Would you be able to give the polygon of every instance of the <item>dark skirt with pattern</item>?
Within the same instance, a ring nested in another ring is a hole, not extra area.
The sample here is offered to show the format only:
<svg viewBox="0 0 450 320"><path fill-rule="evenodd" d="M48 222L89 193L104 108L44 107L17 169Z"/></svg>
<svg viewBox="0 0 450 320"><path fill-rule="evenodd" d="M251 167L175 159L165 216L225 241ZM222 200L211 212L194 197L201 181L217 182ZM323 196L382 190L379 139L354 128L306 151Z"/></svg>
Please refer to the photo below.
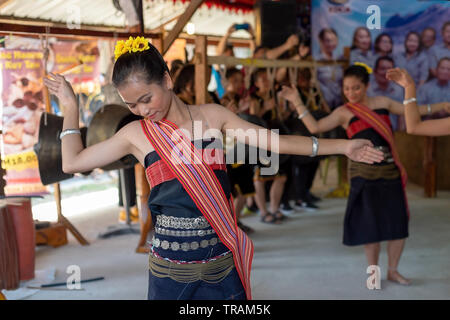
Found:
<svg viewBox="0 0 450 320"><path fill-rule="evenodd" d="M246 294L244 288L237 272L236 268L233 268L227 276L223 280L218 283L210 283L200 280L188 283L178 282L169 278L161 278L154 276L150 270L149 275L148 300L152 300L246 300Z"/></svg>
<svg viewBox="0 0 450 320"><path fill-rule="evenodd" d="M351 186L344 223L344 231L343 242L345 245L352 246L373 243L390 240L402 239L408 237L408 217L406 201L400 178L390 180L381 178L376 180L369 180L358 176L351 179Z"/></svg>

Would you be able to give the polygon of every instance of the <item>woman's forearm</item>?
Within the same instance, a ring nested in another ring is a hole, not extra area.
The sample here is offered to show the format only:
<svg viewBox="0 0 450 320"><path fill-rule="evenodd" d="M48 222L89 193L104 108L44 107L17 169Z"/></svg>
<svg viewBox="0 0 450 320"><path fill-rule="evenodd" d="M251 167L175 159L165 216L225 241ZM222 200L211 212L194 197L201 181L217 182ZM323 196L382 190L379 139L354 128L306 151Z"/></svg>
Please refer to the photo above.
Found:
<svg viewBox="0 0 450 320"><path fill-rule="evenodd" d="M421 122L420 112L418 108L417 104L415 101L409 103L405 105L405 115L407 131L409 133L413 133L417 125L419 125ZM406 87L405 88L405 100L411 99L416 97L416 91L415 86L416 85L412 84Z"/></svg>
<svg viewBox="0 0 450 320"><path fill-rule="evenodd" d="M271 146L271 150L282 154L305 155L313 155L313 139L309 137L293 135L280 135L279 138L279 148L278 152L277 150ZM349 140L339 139L318 139L318 146L317 155L345 154L347 143L349 143Z"/></svg>
<svg viewBox="0 0 450 320"><path fill-rule="evenodd" d="M63 171L70 171L71 164L75 161L76 157L83 149L82 139L80 134L69 134L64 136L61 140L62 156L62 165ZM78 108L75 101L72 105L65 106L65 111L63 123L63 130L74 129L79 129L79 113Z"/></svg>
<svg viewBox="0 0 450 320"><path fill-rule="evenodd" d="M444 109L445 109L445 104L442 102L438 103L424 105L420 105L418 106L420 115L429 115L440 111Z"/></svg>
<svg viewBox="0 0 450 320"><path fill-rule="evenodd" d="M310 133L315 134L320 133L318 122L311 114L303 103L300 99L293 103L295 107L300 118L301 115L303 117L299 120L302 120L304 124L307 128Z"/></svg>

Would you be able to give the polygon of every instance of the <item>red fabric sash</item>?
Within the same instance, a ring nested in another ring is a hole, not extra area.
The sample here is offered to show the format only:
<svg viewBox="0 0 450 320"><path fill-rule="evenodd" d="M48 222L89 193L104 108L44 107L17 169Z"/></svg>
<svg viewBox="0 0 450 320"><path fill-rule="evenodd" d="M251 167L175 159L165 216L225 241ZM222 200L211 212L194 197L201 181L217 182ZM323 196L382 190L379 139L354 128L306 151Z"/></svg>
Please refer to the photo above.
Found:
<svg viewBox="0 0 450 320"><path fill-rule="evenodd" d="M347 135L350 139L356 134L363 130L371 128L372 126L367 123L366 121L359 119L357 120L352 122L348 127L346 131ZM391 122L388 115L379 115L386 124L390 127Z"/></svg>
<svg viewBox="0 0 450 320"><path fill-rule="evenodd" d="M390 126L389 127L389 122L387 122L379 115L374 111L365 105L353 103L350 102L345 105L356 117L365 122L384 138L388 143L395 163L400 171L406 206L409 218L409 212L408 203L405 190L407 181L407 174L405 169L401 163L396 147L393 133Z"/></svg>
<svg viewBox="0 0 450 320"><path fill-rule="evenodd" d="M232 199L230 203L227 199L220 183L210 166L206 164L200 152L174 123L164 119L157 122L146 120L141 120L141 124L146 136L160 157L167 165L185 189L203 215L214 229L224 245L232 252L235 266L246 293L247 299L251 299L250 273L254 249L252 242L244 232L238 227Z"/></svg>

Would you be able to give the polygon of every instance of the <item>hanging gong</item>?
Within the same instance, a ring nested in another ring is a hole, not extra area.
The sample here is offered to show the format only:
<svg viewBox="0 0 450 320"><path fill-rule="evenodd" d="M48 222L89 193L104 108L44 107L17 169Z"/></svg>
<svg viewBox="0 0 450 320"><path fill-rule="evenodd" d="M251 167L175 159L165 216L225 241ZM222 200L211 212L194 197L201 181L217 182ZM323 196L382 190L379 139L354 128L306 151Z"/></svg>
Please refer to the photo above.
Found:
<svg viewBox="0 0 450 320"><path fill-rule="evenodd" d="M108 104L99 109L94 115L89 125L86 142L88 147L100 142L104 141L110 138L125 125L133 121L142 119L142 117L134 115L128 108L117 104ZM115 170L134 166L139 161L132 155L128 155L116 161L101 168L104 170Z"/></svg>
<svg viewBox="0 0 450 320"><path fill-rule="evenodd" d="M63 127L63 119L65 118L56 115L44 112L41 116L40 121L38 142L33 147L38 159L40 178L43 185L47 185L71 178L73 177L73 174L67 174L62 171L62 158L61 143L59 136ZM83 146L86 146L87 127L80 128ZM88 175L90 172L82 173Z"/></svg>

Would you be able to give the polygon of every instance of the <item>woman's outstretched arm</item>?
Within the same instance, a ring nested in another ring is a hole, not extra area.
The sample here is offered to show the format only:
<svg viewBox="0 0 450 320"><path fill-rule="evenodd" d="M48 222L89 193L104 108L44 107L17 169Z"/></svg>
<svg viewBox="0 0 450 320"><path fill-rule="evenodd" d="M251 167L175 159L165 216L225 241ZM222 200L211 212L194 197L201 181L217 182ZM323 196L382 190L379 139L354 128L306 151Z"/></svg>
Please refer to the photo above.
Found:
<svg viewBox="0 0 450 320"><path fill-rule="evenodd" d="M405 110L406 125L408 133L418 135L435 136L450 135L450 117L434 120L421 121L420 113L416 101L412 101L404 106ZM411 99L416 97L416 90L414 82L405 69L395 68L387 71L386 77L390 80L394 81L405 89L405 100ZM450 111L450 105L448 102L445 107L448 113Z"/></svg>
<svg viewBox="0 0 450 320"><path fill-rule="evenodd" d="M309 155L313 154L313 138L294 135L279 135L270 130L248 122L242 119L227 109L217 105L211 105L215 110L213 111L222 121L221 131L228 137L236 137L239 142L252 146L272 151L280 154ZM384 159L383 153L375 149L370 141L361 139L350 140L338 139L318 139L318 144L317 155L336 154L343 154L355 161L370 163L379 162Z"/></svg>
<svg viewBox="0 0 450 320"><path fill-rule="evenodd" d="M284 86L279 96L289 101L296 109L303 122L311 134L315 134L329 131L344 124L345 120L345 117L343 117L342 108L337 108L329 115L323 118L318 121L310 114L303 102L297 90L294 85L290 86L292 87Z"/></svg>

